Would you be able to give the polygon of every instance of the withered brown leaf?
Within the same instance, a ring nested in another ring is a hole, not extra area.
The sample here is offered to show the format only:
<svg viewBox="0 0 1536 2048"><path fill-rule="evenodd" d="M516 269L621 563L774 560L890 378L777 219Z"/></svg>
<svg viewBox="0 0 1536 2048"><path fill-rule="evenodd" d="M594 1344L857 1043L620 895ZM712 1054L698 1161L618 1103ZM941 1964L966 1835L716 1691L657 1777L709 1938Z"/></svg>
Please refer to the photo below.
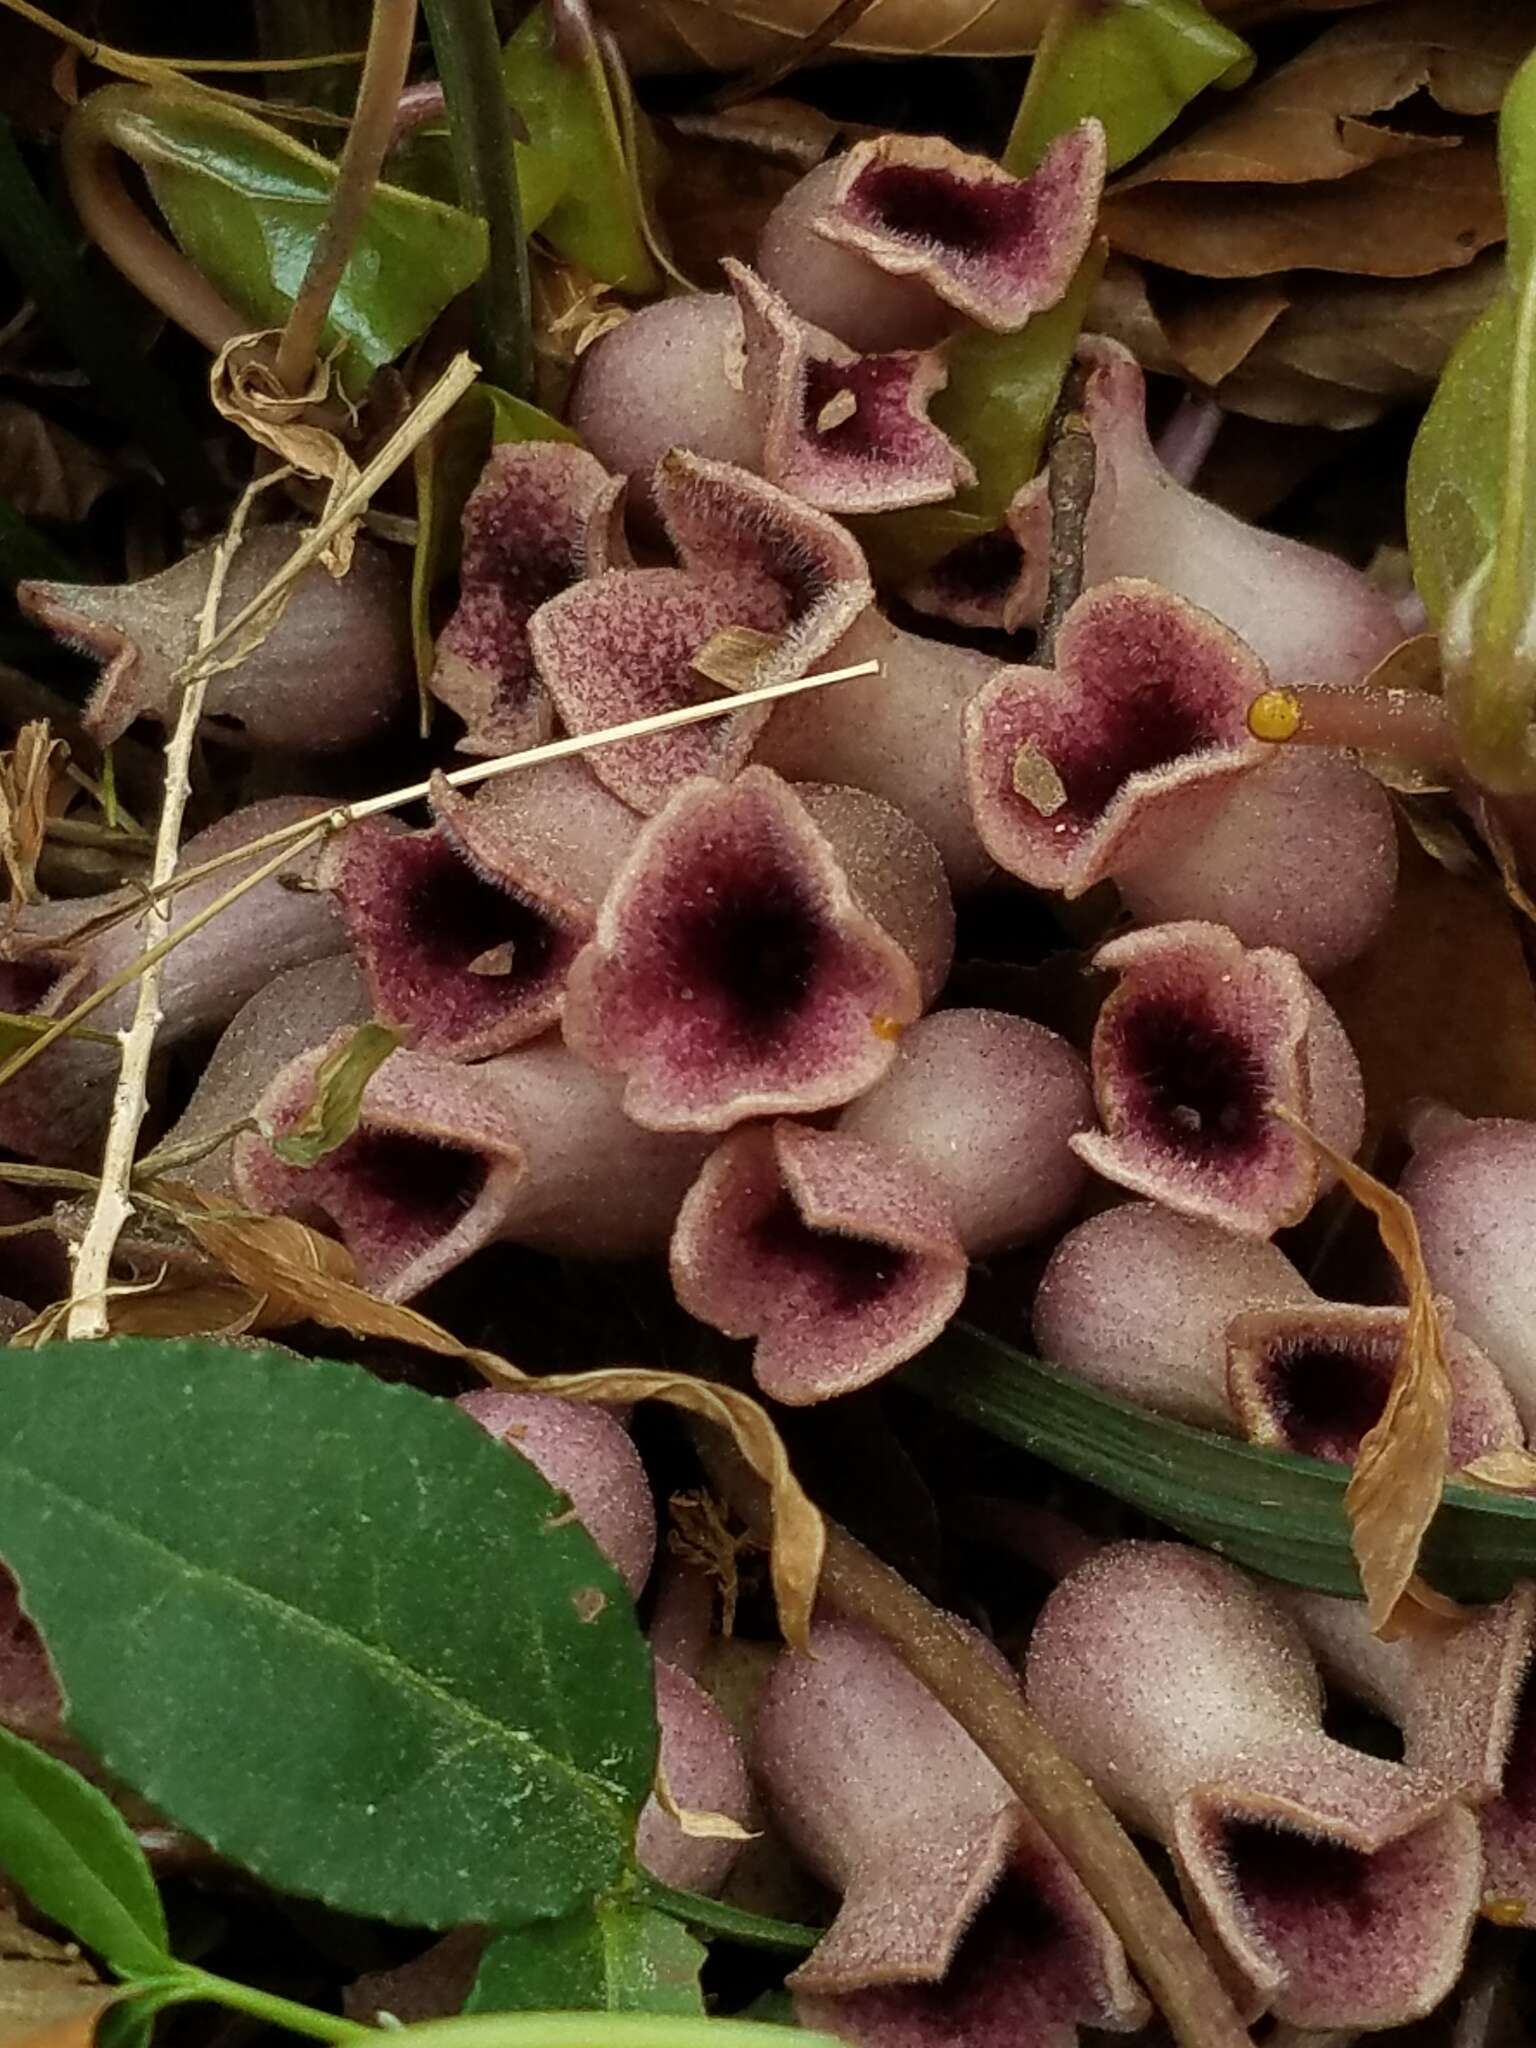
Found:
<svg viewBox="0 0 1536 2048"><path fill-rule="evenodd" d="M1415 1577L1421 1543L1441 1501L1447 1461L1452 1384L1440 1311L1429 1280L1413 1212L1404 1199L1350 1159L1334 1150L1283 1104L1274 1103L1271 1111L1306 1139L1375 1220L1382 1244L1397 1268L1407 1296L1408 1312L1392 1383L1382 1414L1363 1439L1344 1498L1353 1551L1373 1630L1388 1637L1411 1630L1424 1613L1444 1615L1450 1607Z"/></svg>
<svg viewBox="0 0 1536 2048"><path fill-rule="evenodd" d="M1480 252L1503 239L1504 223L1492 132L1469 136L1457 149L1377 161L1347 177L1290 188L1283 195L1261 184L1206 186L1147 185L1106 198L1101 219L1113 246L1140 259L1208 278L1252 278L1298 268L1389 278L1419 277L1470 263Z"/></svg>
<svg viewBox="0 0 1536 2048"><path fill-rule="evenodd" d="M1469 1116L1536 1118L1536 1004L1515 915L1490 881L1451 873L1414 843L1404 844L1396 903L1387 925L1372 949L1329 979L1329 996L1361 1060L1370 1123L1377 1131L1391 1127L1409 1103L1419 1097L1441 1101Z"/></svg>
<svg viewBox="0 0 1536 2048"><path fill-rule="evenodd" d="M85 519L98 499L117 479L110 463L82 439L17 399L0 398L0 493L24 518L54 520L74 524Z"/></svg>
<svg viewBox="0 0 1536 2048"><path fill-rule="evenodd" d="M1423 91L1444 110L1471 115L1496 111L1513 70L1532 45L1531 21L1523 0L1467 0L1452 8L1442 0L1401 0L1353 16L1324 31L1303 52L1217 108L1198 129L1121 183L1120 191L1164 182L1297 184L1346 177L1378 159L1454 147L1459 136L1374 121Z"/></svg>
<svg viewBox="0 0 1536 2048"><path fill-rule="evenodd" d="M22 726L12 747L0 755L0 854L9 884L11 914L37 898L36 867L43 848L56 777L69 751L63 742L52 737L47 721L30 721Z"/></svg>

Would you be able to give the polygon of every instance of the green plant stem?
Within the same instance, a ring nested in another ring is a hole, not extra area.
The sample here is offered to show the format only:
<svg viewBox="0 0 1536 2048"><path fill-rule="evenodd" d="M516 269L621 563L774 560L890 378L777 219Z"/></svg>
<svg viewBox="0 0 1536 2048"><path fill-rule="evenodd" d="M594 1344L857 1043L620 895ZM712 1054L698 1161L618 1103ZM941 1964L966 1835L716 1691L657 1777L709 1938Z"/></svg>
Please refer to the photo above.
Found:
<svg viewBox="0 0 1536 2048"><path fill-rule="evenodd" d="M277 349L275 372L279 384L292 395L301 391L309 381L333 300L376 185L393 135L397 108L410 63L417 11L416 0L376 0L358 98L338 166L336 186Z"/></svg>
<svg viewBox="0 0 1536 2048"><path fill-rule="evenodd" d="M775 1919L728 1905L724 1902L643 1877L638 1892L643 1902L694 1929L718 1935L740 1944L787 1953L806 1953L815 1946L826 1929Z"/></svg>
<svg viewBox="0 0 1536 2048"><path fill-rule="evenodd" d="M448 118L450 142L462 205L485 220L489 241L488 264L477 288L481 349L487 381L520 397L531 397L533 377L531 298L526 244L515 162L512 115L503 84L502 58L491 0L423 0Z"/></svg>
<svg viewBox="0 0 1536 2048"><path fill-rule="evenodd" d="M327 2042L350 2041L374 2034L376 2029L187 1965L178 1969L174 1978L137 1987L154 1994L157 2009L176 2004L206 2001L236 2010L301 2036Z"/></svg>

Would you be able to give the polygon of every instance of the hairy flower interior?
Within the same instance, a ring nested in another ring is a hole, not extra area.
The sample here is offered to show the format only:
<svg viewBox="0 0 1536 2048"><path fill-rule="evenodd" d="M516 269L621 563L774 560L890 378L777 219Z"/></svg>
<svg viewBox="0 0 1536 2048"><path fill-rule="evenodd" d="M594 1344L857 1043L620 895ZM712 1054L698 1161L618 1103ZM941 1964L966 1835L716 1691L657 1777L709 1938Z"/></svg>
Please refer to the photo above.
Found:
<svg viewBox="0 0 1536 2048"><path fill-rule="evenodd" d="M1006 253L1032 233L1039 209L1039 193L1026 182L968 181L946 172L917 165L875 163L859 175L847 196L847 208L865 223L899 240L925 246L938 244L966 257L988 257Z"/></svg>
<svg viewBox="0 0 1536 2048"><path fill-rule="evenodd" d="M1391 1383L1397 1343L1395 1331L1388 1339L1312 1336L1271 1342L1259 1371L1264 1397L1288 1446L1301 1454L1352 1464L1362 1439L1379 1418Z"/></svg>
<svg viewBox="0 0 1536 2048"><path fill-rule="evenodd" d="M1258 1146L1265 1127L1266 1079L1261 1061L1243 1038L1222 1024L1203 997L1169 993L1145 994L1122 1006L1113 1018L1119 1061L1130 1097L1130 1118L1139 1130L1170 1151L1213 1164L1236 1162Z"/></svg>
<svg viewBox="0 0 1536 2048"><path fill-rule="evenodd" d="M814 1287L818 1315L855 1316L887 1297L912 1268L913 1255L895 1246L806 1224L786 1192L752 1228L752 1241L766 1258L792 1268L800 1285Z"/></svg>

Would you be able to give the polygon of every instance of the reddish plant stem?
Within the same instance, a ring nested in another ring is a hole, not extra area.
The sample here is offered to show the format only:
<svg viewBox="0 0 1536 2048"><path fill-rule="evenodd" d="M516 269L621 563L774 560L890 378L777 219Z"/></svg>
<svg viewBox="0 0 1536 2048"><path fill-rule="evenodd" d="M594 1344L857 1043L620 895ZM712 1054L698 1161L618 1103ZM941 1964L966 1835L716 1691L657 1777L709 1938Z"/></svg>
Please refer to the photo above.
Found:
<svg viewBox="0 0 1536 2048"><path fill-rule="evenodd" d="M1460 760L1442 699L1428 692L1364 685L1296 685L1263 693L1250 708L1249 723L1254 736L1270 742L1354 749L1401 759L1441 774L1457 772Z"/></svg>

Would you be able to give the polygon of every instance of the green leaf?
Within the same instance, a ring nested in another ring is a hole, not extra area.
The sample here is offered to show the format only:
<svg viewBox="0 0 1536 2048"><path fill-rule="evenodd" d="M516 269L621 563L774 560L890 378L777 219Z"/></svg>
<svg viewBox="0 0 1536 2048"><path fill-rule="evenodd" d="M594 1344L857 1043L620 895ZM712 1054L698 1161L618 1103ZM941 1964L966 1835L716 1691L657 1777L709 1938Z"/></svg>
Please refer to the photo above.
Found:
<svg viewBox="0 0 1536 2048"><path fill-rule="evenodd" d="M794 2028L766 2028L750 2019L640 2013L611 2013L599 2020L580 2012L469 2015L421 2023L391 2032L391 2040L408 2042L411 2048L839 2048L831 2035Z"/></svg>
<svg viewBox="0 0 1536 2048"><path fill-rule="evenodd" d="M1454 596L1492 551L1498 529L1508 436L1510 372L1514 334L1514 301L1505 293L1467 330L1453 351L1415 439L1408 466L1406 504L1408 536L1416 586L1433 621L1443 622Z"/></svg>
<svg viewBox="0 0 1536 2048"><path fill-rule="evenodd" d="M1536 780L1531 724L1536 707L1536 655L1532 651L1532 623L1536 618L1536 91L1535 53L1515 74L1500 113L1499 154L1508 230L1505 290L1454 350L1415 442L1407 474L1408 541L1417 585L1442 634L1446 702L1466 766L1476 780L1495 790L1528 790Z"/></svg>
<svg viewBox="0 0 1536 2048"><path fill-rule="evenodd" d="M268 1140L273 1152L287 1164L308 1169L347 1140L356 1131L366 1086L377 1069L402 1042L405 1032L371 1021L355 1029L350 1038L322 1061L315 1073L313 1100L301 1119L289 1133Z"/></svg>
<svg viewBox="0 0 1536 2048"><path fill-rule="evenodd" d="M114 143L142 167L156 201L185 253L258 328L281 326L300 286L335 184L336 168L330 161L252 116L158 89L116 84L92 96L87 109ZM323 339L327 348L346 343L341 380L353 395L364 388L373 371L400 355L481 272L487 256L484 224L457 208L389 184L377 185L334 299Z"/></svg>
<svg viewBox="0 0 1536 2048"><path fill-rule="evenodd" d="M699 1973L708 1951L676 1922L658 1910L623 1899L601 1899L564 1919L500 1933L488 1945L464 2011L470 2013L525 2011L620 2011L703 2014Z"/></svg>
<svg viewBox="0 0 1536 2048"><path fill-rule="evenodd" d="M433 662L432 597L459 565L462 511L494 444L545 439L579 444L579 438L569 426L532 404L482 381L464 394L434 434L418 447L415 458L418 526L412 577L412 628L424 723L431 713L426 688Z"/></svg>
<svg viewBox="0 0 1536 2048"><path fill-rule="evenodd" d="M159 1976L174 1968L162 1906L149 1866L132 1831L107 1796L68 1766L4 1729L0 1729L0 1867L42 1913L60 1924L124 1978Z"/></svg>
<svg viewBox="0 0 1536 2048"><path fill-rule="evenodd" d="M853 522L881 581L907 581L923 572L952 548L997 529L1015 492L1038 471L1051 415L1104 260L1100 250L1086 258L1063 300L1015 334L994 334L975 328L956 337L947 351L948 383L931 404L930 416L967 452L977 471L977 484L944 505L903 510Z"/></svg>
<svg viewBox="0 0 1536 2048"><path fill-rule="evenodd" d="M955 1323L902 1374L900 1384L923 1399L1143 1510L1186 1536L1243 1566L1285 1581L1344 1597L1361 1598L1343 1505L1350 1468L1258 1447L1163 1418L1113 1398L965 1323ZM1536 1571L1536 1500L1450 1483L1423 1547L1420 1569L1432 1584L1458 1599L1493 1602Z"/></svg>
<svg viewBox="0 0 1536 2048"><path fill-rule="evenodd" d="M495 1443L451 1405L347 1367L200 1341L59 1344L12 1355L0 1380L0 1545L59 1674L73 1731L112 1771L165 1814L274 1885L359 1914L430 1927L560 1916L618 1880L652 1776L656 1739L649 1655L620 1580L532 1466Z"/></svg>
<svg viewBox="0 0 1536 2048"><path fill-rule="evenodd" d="M1253 72L1254 54L1243 41L1215 20L1197 0L1101 0L1098 5L1057 4L1030 70L1020 108L1001 160L1007 169L1024 176L1038 164L1050 142L1091 114L1105 127L1110 169L1117 169L1143 153L1202 91L1213 85L1228 89L1243 83Z"/></svg>
<svg viewBox="0 0 1536 2048"><path fill-rule="evenodd" d="M549 8L536 5L504 48L503 71L508 97L527 127L530 143L516 145L516 163L527 228L538 227L552 246L605 282L639 295L657 290L662 282L647 246L638 169L628 157L600 51L583 12L570 11L566 49L557 40Z"/></svg>

